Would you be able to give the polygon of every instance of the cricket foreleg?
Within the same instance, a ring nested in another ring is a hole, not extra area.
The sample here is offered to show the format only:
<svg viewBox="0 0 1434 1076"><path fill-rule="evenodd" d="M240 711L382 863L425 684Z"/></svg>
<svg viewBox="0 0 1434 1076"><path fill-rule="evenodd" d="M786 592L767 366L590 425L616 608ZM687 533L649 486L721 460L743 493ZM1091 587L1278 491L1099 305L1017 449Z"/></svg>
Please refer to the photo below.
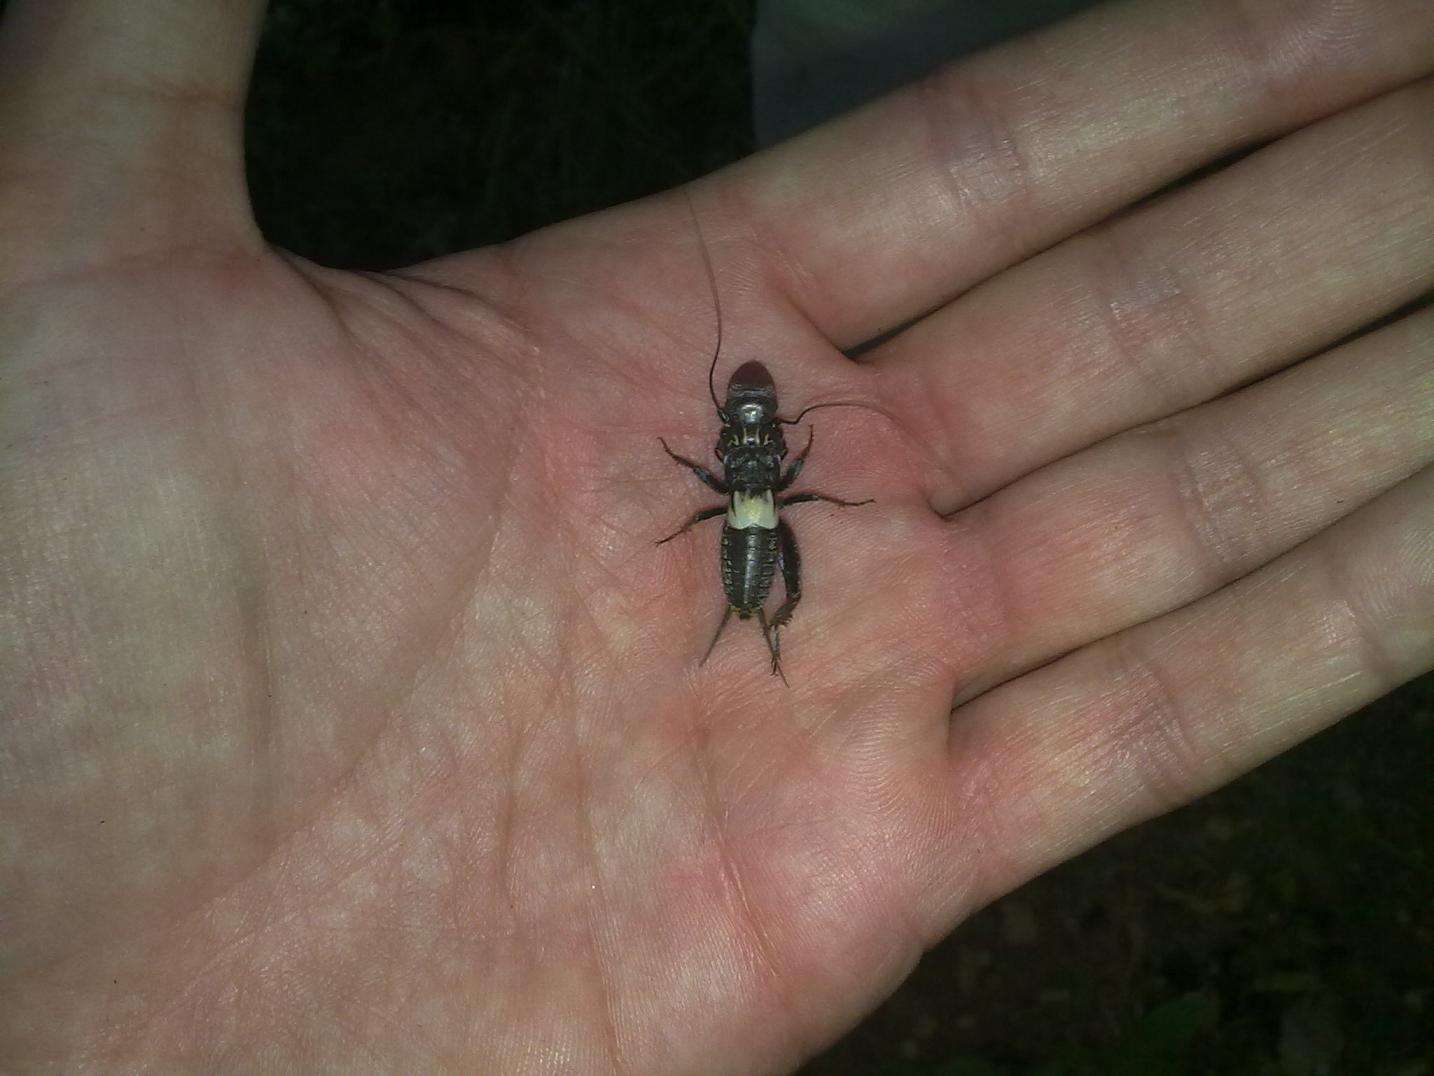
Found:
<svg viewBox="0 0 1434 1076"><path fill-rule="evenodd" d="M728 509L728 505L720 505L705 509L696 513L682 526L666 537L655 542L656 545L665 544L678 536L689 531L695 524L725 514Z"/></svg>
<svg viewBox="0 0 1434 1076"><path fill-rule="evenodd" d="M723 480L715 476L712 472L691 460L675 453L668 447L664 439L659 438L660 443L666 452L673 460L691 470L696 477L709 487L720 494L728 495L730 491Z"/></svg>
<svg viewBox="0 0 1434 1076"><path fill-rule="evenodd" d="M814 427L809 427L809 440L801 452L793 461L782 476L776 487L776 491L780 492L788 488L796 479L803 469L805 460L811 449L814 436Z"/></svg>

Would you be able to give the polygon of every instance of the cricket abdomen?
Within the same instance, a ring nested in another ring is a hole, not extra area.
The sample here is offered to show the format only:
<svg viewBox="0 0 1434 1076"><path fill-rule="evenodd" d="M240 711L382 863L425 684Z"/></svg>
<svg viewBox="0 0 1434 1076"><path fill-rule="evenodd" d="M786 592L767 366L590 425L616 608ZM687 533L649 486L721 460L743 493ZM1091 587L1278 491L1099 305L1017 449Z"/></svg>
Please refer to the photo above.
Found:
<svg viewBox="0 0 1434 1076"><path fill-rule="evenodd" d="M752 616L763 606L770 592L778 556L778 530L754 525L739 529L728 523L723 526L720 559L720 567L724 592L729 603L742 620Z"/></svg>

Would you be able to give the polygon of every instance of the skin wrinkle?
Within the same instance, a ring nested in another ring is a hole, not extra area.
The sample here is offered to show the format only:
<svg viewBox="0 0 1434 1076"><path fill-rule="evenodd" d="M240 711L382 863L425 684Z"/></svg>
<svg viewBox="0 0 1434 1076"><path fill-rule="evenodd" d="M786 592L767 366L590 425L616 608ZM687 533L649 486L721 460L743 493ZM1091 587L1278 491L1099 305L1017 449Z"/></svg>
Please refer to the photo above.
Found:
<svg viewBox="0 0 1434 1076"><path fill-rule="evenodd" d="M1297 0L1273 6L1259 0L1227 0L1225 7L1231 17L1215 24L1230 27L1231 51L1246 62L1226 66L1260 75L1257 89L1262 97L1277 104L1288 98L1298 98L1304 86L1325 71L1340 71L1345 65L1342 56L1356 52L1359 39L1368 35L1371 21L1364 13L1370 5L1346 0Z"/></svg>
<svg viewBox="0 0 1434 1076"><path fill-rule="evenodd" d="M736 785L738 775L747 768L748 761L762 745L756 736L748 736L746 745L733 759L720 779L713 775L712 787L726 787L731 789L726 798L725 813L729 816L746 805L747 801L760 789L770 788L774 783L768 780L771 772L784 762L775 751L765 750L755 770L745 782ZM713 723L708 721L702 734L702 742L707 743Z"/></svg>
<svg viewBox="0 0 1434 1076"><path fill-rule="evenodd" d="M965 662L956 662L953 674L956 679L948 715L954 719L959 709L996 687L1010 677L990 678L979 674L963 684L960 678L960 668L977 669L989 663L995 656L1013 649L1017 622L1016 585L1009 577L1010 561L1000 555L996 546L1001 526L998 517L1003 504L1003 490L993 494L960 511L948 521L947 543L978 555L982 566L975 575L985 583L981 588L981 604L987 615L981 618L980 630L970 629L958 636L976 642L974 651ZM955 565L968 563L968 559L949 554L941 559L947 575L941 590L951 596L945 606L967 611L971 603L962 603L957 595L969 593L968 574L954 574ZM970 613L963 618L970 624ZM953 743L948 733L948 748Z"/></svg>
<svg viewBox="0 0 1434 1076"><path fill-rule="evenodd" d="M72 92L83 113L86 102L123 98L139 101L171 117L164 125L167 130L174 130L173 115L186 115L195 121L202 132L212 123L227 151L222 156L227 160L237 160L232 148L235 133L242 128L242 116L247 97L247 78L235 81L227 87L210 79L174 78L157 73L131 70L121 74L111 72L96 78L92 84L76 86Z"/></svg>
<svg viewBox="0 0 1434 1076"><path fill-rule="evenodd" d="M929 436L921 432L944 429L961 430L967 427L960 386L947 376L948 371L938 362L880 368L886 393L895 400L891 410L909 416L900 428L914 448L910 454L926 466L913 466L915 481L930 511L948 522L970 505L969 501L956 503L948 509L939 504L941 487L960 488L964 468L960 461L967 456L958 432L946 437Z"/></svg>
<svg viewBox="0 0 1434 1076"><path fill-rule="evenodd" d="M874 410L888 419L899 438L903 456L902 469L911 476L911 486L918 493L922 506L935 518L944 519L952 513L943 514L938 507L934 485L929 476L942 473L954 479L958 466L936 447L932 439L921 436L920 431L929 423L940 424L940 396L936 394L934 382L924 378L919 370L915 380L903 379L900 383L882 370L872 385L872 394L875 399ZM909 417L896 419L898 413ZM908 391L908 384L918 391Z"/></svg>
<svg viewBox="0 0 1434 1076"><path fill-rule="evenodd" d="M389 723L400 708L405 697L411 702L422 676L425 662L419 662L409 674L398 678L403 688L383 708L390 720L376 723L373 732L359 748L348 765L336 775L332 784L333 790L326 803L322 800L308 820L296 815L285 834L274 828L271 832L273 842L269 849L250 869L202 903L196 911L195 918L203 914L208 907L243 884L246 879L262 870L266 862L280 856L297 837L315 829L349 789L356 786L357 776L389 728ZM323 301L333 315L332 326L347 333L347 326L339 310L327 301L327 292L313 283L303 273L298 273L299 278L309 285L313 293ZM489 556L498 531L495 524L489 546ZM465 604L472 600L470 592L464 599ZM500 517L502 501L500 497L497 511Z"/></svg>
<svg viewBox="0 0 1434 1076"><path fill-rule="evenodd" d="M199 968L194 970L180 989L154 1012L148 1022L152 1027L168 1017L177 1015L180 1008L188 1001L199 1003L206 977L222 963L230 963L230 957L242 948L249 952L264 936L277 931L285 925L308 915L313 908L323 903L323 898L339 890L345 883L388 855L402 838L401 827L393 827L377 844L371 840L365 844L364 855L352 858L338 873L327 878L323 887L305 894L302 901L293 903L282 913L254 918L252 929L241 930L229 938L218 943L219 947ZM276 849L272 858L282 864L293 853L286 847ZM337 929L319 927L305 920L303 927L305 932ZM341 810L337 796L330 802L327 814L334 814ZM375 924L367 922L351 929L371 932ZM327 818L314 818L312 829L324 824ZM195 913L196 920L206 912L207 907ZM284 859L279 858L279 851L285 852ZM237 956L232 963L240 963Z"/></svg>
<svg viewBox="0 0 1434 1076"><path fill-rule="evenodd" d="M1111 683L1118 685L1118 698L1130 700L1130 709L1119 718L1118 733L1110 742L1115 754L1129 756L1134 763L1141 787L1151 798L1161 814L1188 803L1206 789L1214 773L1219 781L1240 771L1229 755L1228 746L1212 734L1195 738L1191 731L1198 726L1179 701L1183 694L1171 683L1171 675L1152 654L1141 632L1127 631L1115 637L1106 659L1112 663ZM1214 765L1209 762L1213 755L1221 760Z"/></svg>
<svg viewBox="0 0 1434 1076"><path fill-rule="evenodd" d="M162 197L136 204L137 220L128 221L116 214L95 215L88 201L84 218L88 223L82 234L66 233L52 238L45 248L19 243L25 256L20 280L33 283L50 283L84 273L112 274L119 266L144 260L167 259L185 251L229 252L257 257L264 252L263 244L251 220L210 220L196 209L212 186L165 165L129 169L121 162L110 167L106 186L80 193L63 180L8 193L21 207L20 219L9 215L0 231L23 235L25 220L53 216L57 205L82 199L112 199L126 170L146 176L167 177L170 182ZM0 261L8 275L17 272L16 266ZM192 238L199 229L209 233L199 242Z"/></svg>
<svg viewBox="0 0 1434 1076"><path fill-rule="evenodd" d="M472 606L480 581L490 571L493 551L505 525L510 504L509 494L514 484L513 471L517 460L523 458L532 431L524 424L516 424L516 437L500 438L500 443L511 446L501 465L488 472L488 477L500 482L495 500L486 542L481 549L476 545L467 559L467 567L457 574L460 581L450 588L455 596L447 615L440 618L440 627L433 639L435 654L441 645L455 648L465 625L465 614ZM400 379L386 378L385 382L415 411L431 419L432 412L420 404ZM335 326L341 330L357 350L364 350L364 345L349 328L340 309L330 303ZM408 296L385 282L375 281L383 284L386 291L403 299L411 309L422 310ZM423 665L432 661L426 658L413 672L410 697L421 677ZM314 285L321 298L327 299L326 289ZM400 319L393 320L401 328L406 328ZM382 370L384 364L380 361L373 366Z"/></svg>
<svg viewBox="0 0 1434 1076"><path fill-rule="evenodd" d="M535 940L531 923L516 910L525 904L519 891L517 876L517 859L515 855L518 807L517 792L527 786L522 778L525 744L531 747L534 740L534 728L547 713L555 712L553 704L560 691L557 679L551 676L545 681L546 687L533 712L539 716L516 727L510 722L500 723L512 729L508 742L508 756L511 776L504 814L505 835L501 845L501 867L504 893L508 902L510 916L516 932L529 952L537 954L541 943ZM517 712L507 701L513 690L511 678L503 678L500 685L504 700L499 712L512 713Z"/></svg>
<svg viewBox="0 0 1434 1076"><path fill-rule="evenodd" d="M580 613L592 629L591 638L602 654L611 660L611 667L620 667L625 656L609 637L611 630L594 609L591 602L580 591L574 591L570 597L570 603L565 613L563 631L569 642L562 650L572 652L573 633L571 618L574 612ZM607 576L614 593L622 593L630 581L608 567L598 555L584 556L580 536L567 527L557 531L562 537L561 548L566 578L577 578L579 574L576 569L580 563ZM542 470L543 482L547 488L561 488L558 463L553 454L540 448L537 453Z"/></svg>
<svg viewBox="0 0 1434 1076"><path fill-rule="evenodd" d="M566 278L563 283L580 291L584 299L595 298L595 308L602 310L602 316L591 318L570 332L559 326L546 326L544 332L552 333L573 352L596 358L600 354L606 356L603 366L606 373L640 398L651 392L652 384L631 361L631 326L640 326L644 333L651 333L653 314L642 295L630 295L612 286L610 281L574 281ZM547 393L543 382L547 376L563 377L571 372L563 369L541 370L533 379L539 403ZM669 335L669 342L675 351L687 350L685 341ZM605 332L598 331L610 324L618 326ZM524 401L530 407L534 399L530 397Z"/></svg>
<svg viewBox="0 0 1434 1076"><path fill-rule="evenodd" d="M777 218L764 219L757 214L760 207L757 191L748 190L740 182L726 184L725 199L720 188L714 190L713 197L721 202L721 222L751 222L741 236L730 236L726 241L740 243L745 250L738 250L739 255L754 248L758 253L754 256L749 253L738 262L742 269L741 280L749 272L757 272L762 286L762 297L768 301L780 300L781 306L794 315L818 338L836 347L835 343L803 306L799 297L814 289L820 278L818 274L808 269L795 253L798 246L783 239L784 220ZM704 241L712 255L712 232L709 225L703 228ZM724 316L741 312L724 308ZM715 276L717 259L713 255L712 262ZM716 242L719 247L723 239L719 236Z"/></svg>
<svg viewBox="0 0 1434 1076"><path fill-rule="evenodd" d="M260 623L266 603L262 593L264 588L262 582L267 573L261 565L246 571L240 570L235 573L245 579L256 581L254 586L243 587L241 594L252 597L251 609L243 618L244 627L251 628L239 643L252 655L251 667L262 670L260 682L250 694L270 723L274 712L270 694L264 685L273 683L268 648L268 630ZM271 785L256 789L255 810L250 817L256 823L255 834L262 839L273 830L272 805L273 797ZM184 377L184 395L204 408L206 413L215 413L201 389L192 364L184 364L181 372ZM255 755L263 755L266 741L272 750L272 725L266 723L255 741ZM242 525L247 516L241 512L229 512L234 532L241 532L247 529ZM236 476L240 468L232 454L228 456L230 476ZM262 857L253 868L242 868L237 880L242 879L263 863ZM237 493L243 483L236 477L232 477L230 488ZM221 883L211 900L225 892L229 883ZM53 966L64 967L69 961L68 957L56 959ZM235 502L231 496L227 503L232 507ZM226 458L222 453L218 458L222 460ZM258 563L249 558L251 564Z"/></svg>
<svg viewBox="0 0 1434 1076"><path fill-rule="evenodd" d="M598 942L598 910L610 907L601 872L602 858L598 847L597 830L593 822L581 721L577 719L569 725L577 815L590 895L583 901L586 947L600 1002L603 1021L604 1046L612 1072L621 1074L627 1071L618 1023L619 1000L616 995L614 976L607 967L606 947ZM565 695L571 701L573 693L569 684L566 690L559 692L559 698ZM609 922L600 925L611 930ZM552 712L561 712L560 708L554 707Z"/></svg>
<svg viewBox="0 0 1434 1076"><path fill-rule="evenodd" d="M146 1012L127 1033L119 1022L95 1031L95 1056L115 1057L140 1052L143 1042L166 1020L178 1014L181 1008L196 1001L205 987L207 978L220 966L236 966L247 962L253 945L259 943L264 936L300 914L298 909L292 909L279 918L255 919L252 924L212 943L212 951L164 998L156 1003L146 1002ZM279 859L288 841L281 840L270 855L247 875L225 890L203 901L190 913L182 917L182 922L202 926L214 906L227 898L249 879L262 872L266 865ZM156 936L174 927L172 923L150 931Z"/></svg>
<svg viewBox="0 0 1434 1076"><path fill-rule="evenodd" d="M386 1014L375 1002L366 1006L363 1016L366 1020L379 1024L387 1030L383 1036L363 1035L363 1025L355 1014L349 1022L346 1045L366 1055L375 1063L370 1071L382 1071L382 1065L377 1053L378 1044L384 1041L405 1043L405 1067L415 1064L412 1046L416 1043L422 1060L430 1063L421 1069L410 1069L410 1071L445 1072L457 1072L462 1068L457 1059L439 1048L431 1036L424 1034L422 1024ZM371 1047L365 1046L365 1039L373 1043ZM341 1011L341 1015L348 1015L347 1011Z"/></svg>
<svg viewBox="0 0 1434 1076"><path fill-rule="evenodd" d="M1255 461L1225 428L1223 413L1202 421L1193 417L1174 420L1169 428L1173 436L1168 445L1171 481L1179 515L1194 541L1200 574L1211 591L1249 571L1279 552L1266 553L1260 539L1278 529L1278 521L1271 509L1273 500L1267 481L1268 460Z"/></svg>
<svg viewBox="0 0 1434 1076"><path fill-rule="evenodd" d="M120 256L107 256L99 260L78 265L68 265L62 270L52 270L42 275L17 278L13 276L14 266L0 263L5 275L0 283L6 293L18 293L19 302L24 303L26 289L41 289L62 285L78 286L92 283L106 283L101 278L114 275L121 270L133 270L136 275L145 275L157 268L167 268L164 263L182 262L197 257L201 263L214 262L223 267L232 262L258 264L267 258L268 251L260 247L239 249L217 248L207 238L204 242L181 243L149 248ZM6 304L16 302L15 295L6 295ZM24 265L34 265L33 259L24 259ZM6 233L0 228L0 238ZM4 256L0 245L0 260Z"/></svg>
<svg viewBox="0 0 1434 1076"><path fill-rule="evenodd" d="M278 707L274 666L272 617L273 607L269 591L273 572L263 528L252 525L254 515L248 508L244 465L238 454L239 441L232 439L226 452L224 439L211 435L216 426L232 426L232 422L202 424L217 458L227 463L229 496L223 499L227 521L222 531L228 535L248 534L250 542L230 542L232 548L253 550L250 556L241 555L237 573L251 584L240 586L238 613L241 626L239 648L256 674L249 680L251 707L257 717L250 727L250 787L253 791L249 814L252 843L261 848L278 846L279 819L276 775L282 772L278 759ZM197 401L206 400L193 363L184 363L188 394ZM207 400L201 405L206 414L214 415L217 410ZM294 482L294 470L289 468L289 479Z"/></svg>
<svg viewBox="0 0 1434 1076"><path fill-rule="evenodd" d="M727 830L731 814L730 805L725 810L714 780L710 729L698 729L694 757L705 801L708 829L717 857L721 880L725 883L727 899L724 903L736 920L734 928L745 922L748 940L748 952L757 957L759 970L765 973L766 987L795 1025L795 1012L791 1003L785 1000L781 987L784 979L774 946L749 899Z"/></svg>
<svg viewBox="0 0 1434 1076"><path fill-rule="evenodd" d="M495 820L497 846L494 856L493 870L500 881L500 891L506 903L508 919L527 947L532 946L517 911L519 905L514 854L515 822L517 811L517 791L520 787L521 755L520 731L509 720L494 723L504 730L503 757L507 781L503 786L507 791L501 798L501 809ZM510 690L507 681L500 681L499 690L503 697L497 712L512 713L506 698Z"/></svg>
<svg viewBox="0 0 1434 1076"><path fill-rule="evenodd" d="M433 431L443 438L442 443L437 436L404 439L404 448L421 453L426 461L437 464L444 463L438 452L441 444L451 445L467 455L473 447L460 437L463 431L453 428L443 409L430 406L421 399L420 391L432 389L431 383L416 387L410 371L394 369L380 345L369 342L362 333L345 324L344 330L356 353L372 360L362 366L355 364L355 369L370 374L376 385L365 379L355 379L370 402L374 415L384 415L395 426L405 425ZM400 319L393 319L387 324L399 329L404 338L405 354L425 354L425 349L417 345L416 339ZM510 451L508 466L501 472L508 475L516 455ZM397 406L390 404L387 414L383 405L391 398ZM414 422L410 416L418 416L423 422ZM344 314L336 311L341 320Z"/></svg>
<svg viewBox="0 0 1434 1076"><path fill-rule="evenodd" d="M1013 636L1013 592L998 567L1000 560L993 544L994 534L989 526L979 527L980 515L990 516L995 500L988 497L964 509L955 517L943 519L943 541L935 558L941 574L937 591L945 622L960 622L964 627L955 637L969 643L981 640L985 648L1005 649ZM978 663L976 656L980 651L979 646L963 660L952 654L947 663L949 675L954 678ZM974 571L970 557L952 556L953 550L975 554ZM961 536L969 540L956 545Z"/></svg>
<svg viewBox="0 0 1434 1076"><path fill-rule="evenodd" d="M1017 118L992 104L1001 94L989 92L974 68L962 63L939 68L914 84L919 121L926 136L927 151L923 159L931 174L949 194L940 220L966 218L978 225L977 244L989 239L991 246L1018 252L1027 250L1035 241L1034 222L1042 218L1032 154L1023 144L1021 132L1032 117ZM932 305L933 309L949 303L965 286L946 291Z"/></svg>
<svg viewBox="0 0 1434 1076"><path fill-rule="evenodd" d="M1321 589L1336 609L1341 610L1352 629L1349 633L1355 640L1355 649L1365 654L1364 668L1375 675L1381 693L1390 691L1405 680L1399 673L1403 664L1396 655L1387 651L1383 644L1381 634L1371 626L1375 621L1365 608L1357 587L1351 586L1349 581L1350 567L1334 542L1325 542L1317 546L1313 564L1320 575Z"/></svg>
<svg viewBox="0 0 1434 1076"><path fill-rule="evenodd" d="M1082 292L1094 314L1094 319L1079 318L1080 322L1100 324L1107 347L1101 349L1097 366L1104 366L1111 356L1149 390L1150 402L1165 414L1205 398L1222 381L1206 325L1209 319L1183 285L1180 265L1187 251L1181 250L1171 257L1149 257L1149 235L1141 243L1139 228L1151 218L1142 214L1130 223L1118 222L1094 232L1087 238L1090 271L1079 275L1090 282L1090 289ZM1172 353L1179 355L1179 361L1170 361Z"/></svg>
<svg viewBox="0 0 1434 1076"><path fill-rule="evenodd" d="M93 85L70 91L80 122L64 129L68 136L106 146L123 144L131 151L106 163L120 170L135 170L137 161L156 146L183 147L190 158L181 160L166 155L138 168L141 175L151 170L181 174L211 187L221 175L226 187L242 178L242 163L233 141L242 128L242 104L193 88L181 89L156 76L146 81L130 77L109 76L97 79ZM133 137L137 130L145 136L117 142L113 131L100 136L95 130L97 116L125 115L133 118L122 132ZM50 142L32 143L19 139L12 143L40 153L52 147ZM24 107L13 109L15 126L23 132L28 119ZM215 168L193 167L199 154ZM57 99L46 98L42 110L52 113ZM138 111L129 107L137 101L142 103ZM54 124L53 116L44 122Z"/></svg>
<svg viewBox="0 0 1434 1076"><path fill-rule="evenodd" d="M541 368L541 346L535 333L515 315L495 293L516 291L516 285L506 279L487 283L494 294L482 295L432 276L392 272L378 274L387 286L406 301L424 320L452 339L454 356L445 369L458 373L477 395L492 391L494 382L474 359L480 353L485 360L496 359L512 384L520 386L513 411L519 414L530 399L541 391L534 373ZM506 261L497 256L499 248L485 248L482 256L500 266L499 273L511 272ZM507 361L510 348L519 358Z"/></svg>

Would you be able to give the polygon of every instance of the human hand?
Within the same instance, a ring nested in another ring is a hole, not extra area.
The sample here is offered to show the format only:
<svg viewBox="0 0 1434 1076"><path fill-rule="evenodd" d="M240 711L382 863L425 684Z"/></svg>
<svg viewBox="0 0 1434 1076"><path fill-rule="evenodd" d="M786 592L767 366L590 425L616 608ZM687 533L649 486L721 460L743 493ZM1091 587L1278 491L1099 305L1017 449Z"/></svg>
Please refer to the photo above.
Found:
<svg viewBox="0 0 1434 1076"><path fill-rule="evenodd" d="M807 564L807 596L784 640L785 688L750 624L696 666L722 608L711 531L652 547L709 496L660 451L705 454L716 433L704 379L714 333L708 284L684 199L669 195L396 274L333 273L264 247L243 195L239 108L260 5L169 0L11 0L0 57L0 540L3 544L0 1029L16 1067L355 1070L751 1072L787 1068L847 1027L965 914L1106 835L1213 787L1428 666L1434 646L1434 311L1408 311L1371 335L1325 350L1429 291L1434 229L1434 13L1423 3L1115 7L991 53L695 186L691 194L717 270L727 333L720 373L754 357L773 369L784 408L860 399L876 410L824 410L804 483L877 505L792 510ZM1149 204L1141 198L1201 164L1302 127L1250 157ZM838 351L935 310L853 364Z"/></svg>

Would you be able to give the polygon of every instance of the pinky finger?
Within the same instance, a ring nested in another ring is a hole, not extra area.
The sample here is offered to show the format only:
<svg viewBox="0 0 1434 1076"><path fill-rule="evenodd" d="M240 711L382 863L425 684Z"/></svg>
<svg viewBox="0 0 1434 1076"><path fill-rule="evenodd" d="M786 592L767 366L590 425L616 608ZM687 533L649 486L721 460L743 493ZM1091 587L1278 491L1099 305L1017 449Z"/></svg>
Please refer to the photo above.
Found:
<svg viewBox="0 0 1434 1076"><path fill-rule="evenodd" d="M984 695L954 713L952 730L954 795L979 810L981 846L993 854L980 873L978 899L987 900L1128 826L1198 797L1434 666L1434 469L1426 468L1335 526L1246 578L1188 607L1102 640Z"/></svg>

